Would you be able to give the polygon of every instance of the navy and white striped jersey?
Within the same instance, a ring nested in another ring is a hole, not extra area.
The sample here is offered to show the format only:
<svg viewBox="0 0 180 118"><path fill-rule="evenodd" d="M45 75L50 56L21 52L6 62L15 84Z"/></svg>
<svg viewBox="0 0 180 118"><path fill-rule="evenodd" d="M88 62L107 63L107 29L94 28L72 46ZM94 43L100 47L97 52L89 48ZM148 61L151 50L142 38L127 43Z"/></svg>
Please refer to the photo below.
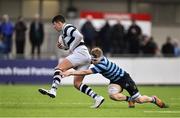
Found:
<svg viewBox="0 0 180 118"><path fill-rule="evenodd" d="M125 73L126 72L114 63L110 61L105 57L103 57L98 64L94 64L94 67L90 68L93 72L94 73L99 73L101 74L108 79L113 82L117 81L118 80L122 78L120 77L123 77Z"/></svg>
<svg viewBox="0 0 180 118"><path fill-rule="evenodd" d="M62 29L62 42L63 42L65 47L67 48L65 49L68 49L72 51L81 43L79 42L84 42L83 37L83 35L78 31L76 27L75 27L71 24L64 24L63 28Z"/></svg>

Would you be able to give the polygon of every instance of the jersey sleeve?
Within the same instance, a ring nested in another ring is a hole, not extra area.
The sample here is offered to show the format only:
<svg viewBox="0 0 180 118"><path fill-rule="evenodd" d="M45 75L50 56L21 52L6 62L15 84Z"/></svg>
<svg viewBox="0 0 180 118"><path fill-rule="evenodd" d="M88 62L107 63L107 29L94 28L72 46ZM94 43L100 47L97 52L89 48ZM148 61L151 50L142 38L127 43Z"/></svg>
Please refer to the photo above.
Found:
<svg viewBox="0 0 180 118"><path fill-rule="evenodd" d="M71 46L70 44L70 50L73 50L78 44L79 46L79 44L83 39L83 37L81 33L77 30L75 30L72 35L73 38L74 36L74 40L72 44Z"/></svg>
<svg viewBox="0 0 180 118"><path fill-rule="evenodd" d="M93 73L99 73L97 69L94 67L92 67L90 68Z"/></svg>
<svg viewBox="0 0 180 118"><path fill-rule="evenodd" d="M95 64L97 65L93 65L95 66L90 68L91 69L93 73L103 73L106 69L106 67L102 64Z"/></svg>

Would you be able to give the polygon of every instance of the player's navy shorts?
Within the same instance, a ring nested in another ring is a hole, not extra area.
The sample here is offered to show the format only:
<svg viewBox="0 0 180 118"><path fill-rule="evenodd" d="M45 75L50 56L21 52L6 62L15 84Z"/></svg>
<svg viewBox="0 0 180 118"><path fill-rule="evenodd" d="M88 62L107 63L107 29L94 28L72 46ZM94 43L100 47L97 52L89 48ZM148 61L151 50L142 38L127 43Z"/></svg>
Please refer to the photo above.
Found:
<svg viewBox="0 0 180 118"><path fill-rule="evenodd" d="M127 90L130 95L132 96L138 93L139 92L137 87L135 83L132 79L129 74L125 72L125 75L122 77L120 77L122 78L114 82L110 82L110 84L117 84L121 86L123 90L124 89Z"/></svg>

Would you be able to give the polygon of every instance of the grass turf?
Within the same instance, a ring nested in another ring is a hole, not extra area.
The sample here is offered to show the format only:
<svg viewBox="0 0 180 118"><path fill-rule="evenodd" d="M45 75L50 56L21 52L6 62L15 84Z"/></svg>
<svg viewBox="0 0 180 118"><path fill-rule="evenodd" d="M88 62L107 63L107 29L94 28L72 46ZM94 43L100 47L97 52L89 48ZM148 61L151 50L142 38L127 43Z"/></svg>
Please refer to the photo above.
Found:
<svg viewBox="0 0 180 118"><path fill-rule="evenodd" d="M139 89L141 94L152 95L157 95L167 103L171 107L169 108L161 109L154 105L149 103L145 104L136 104L136 108L128 108L126 102L121 102L113 101L108 98L107 90L107 86L91 86L96 92L105 97L105 101L99 109L91 109L90 107L94 101L90 98L75 89L73 86L62 86L58 91L57 97L53 99L46 96L41 95L37 92L39 87L47 88L50 86L42 85L0 85L0 117L87 117L91 117L95 118L104 117L142 117L140 118L149 117L149 118L154 117L158 118L161 117L180 117L180 87L176 86L140 86Z"/></svg>

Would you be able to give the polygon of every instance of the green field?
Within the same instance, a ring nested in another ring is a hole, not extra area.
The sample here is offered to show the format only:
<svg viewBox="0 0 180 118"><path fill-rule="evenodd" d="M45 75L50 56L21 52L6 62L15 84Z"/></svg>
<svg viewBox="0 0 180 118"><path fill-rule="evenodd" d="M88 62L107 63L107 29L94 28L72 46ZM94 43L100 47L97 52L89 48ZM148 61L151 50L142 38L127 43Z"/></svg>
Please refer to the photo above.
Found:
<svg viewBox="0 0 180 118"><path fill-rule="evenodd" d="M108 98L107 90L107 86L91 86L95 91L105 97L105 101L103 105L98 109L91 109L90 107L94 101L89 97L83 94L78 91L72 86L62 86L58 91L57 97L54 99L50 98L47 96L40 95L38 92L38 88L42 87L47 88L49 87L45 85L0 85L0 117L44 117L83 117L87 118L94 117L92 118L108 117L112 118L113 117L130 117L139 118L150 117L148 118L154 117L158 118L161 117L165 118L176 117L180 117L180 87L176 86L140 86L139 89L142 94L152 95L156 95L163 99L171 107L169 108L161 109L154 105L149 103L145 104L136 104L136 108L128 108L126 102L119 102L113 101Z"/></svg>

